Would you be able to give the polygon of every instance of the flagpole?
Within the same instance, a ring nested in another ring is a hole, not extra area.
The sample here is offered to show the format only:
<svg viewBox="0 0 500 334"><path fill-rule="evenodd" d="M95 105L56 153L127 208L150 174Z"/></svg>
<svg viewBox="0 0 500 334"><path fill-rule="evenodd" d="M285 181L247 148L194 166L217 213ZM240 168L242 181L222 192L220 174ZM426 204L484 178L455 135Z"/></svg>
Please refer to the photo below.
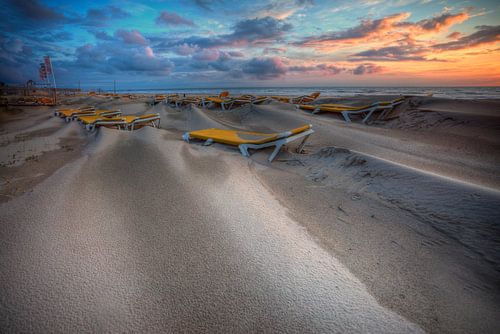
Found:
<svg viewBox="0 0 500 334"><path fill-rule="evenodd" d="M48 58L51 70L53 82L54 84L54 104L57 104L57 88L55 79L54 70L53 66L52 65L50 56L48 56Z"/></svg>

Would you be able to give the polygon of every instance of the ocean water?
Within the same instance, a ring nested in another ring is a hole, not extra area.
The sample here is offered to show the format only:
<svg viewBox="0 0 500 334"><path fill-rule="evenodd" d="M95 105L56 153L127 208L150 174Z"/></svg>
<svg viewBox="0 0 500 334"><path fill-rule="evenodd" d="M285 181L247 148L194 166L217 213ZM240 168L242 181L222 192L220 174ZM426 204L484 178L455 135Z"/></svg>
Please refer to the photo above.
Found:
<svg viewBox="0 0 500 334"><path fill-rule="evenodd" d="M402 95L425 96L432 94L432 96L437 97L460 99L500 99L500 87L247 87L229 88L220 87L216 88L204 88L152 89L138 89L120 90L117 92L150 93L164 93L162 94L174 93L218 95L222 91L226 90L230 91L231 95L250 94L257 95L283 95L296 96L308 94L315 91L320 91L323 96L336 96L340 97L362 95Z"/></svg>

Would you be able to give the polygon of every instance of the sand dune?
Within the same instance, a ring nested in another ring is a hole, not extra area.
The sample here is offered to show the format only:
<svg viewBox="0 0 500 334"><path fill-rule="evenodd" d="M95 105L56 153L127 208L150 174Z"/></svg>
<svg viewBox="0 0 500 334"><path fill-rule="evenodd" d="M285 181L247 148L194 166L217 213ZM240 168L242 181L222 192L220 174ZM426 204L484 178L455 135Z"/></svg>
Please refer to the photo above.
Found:
<svg viewBox="0 0 500 334"><path fill-rule="evenodd" d="M3 116L1 153L7 162L11 153L20 149L20 158L36 152L37 161L16 162L0 168L0 172L11 181L0 185L1 192L9 194L0 209L1 268L0 291L2 295L0 328L12 331L249 331L402 333L424 331L449 333L494 332L498 328L500 255L498 251L500 186L497 115L489 110L500 105L495 101L457 106L452 100L413 97L389 116L368 126L357 123L347 124L334 115L312 115L277 101L257 106L245 106L232 111L206 110L195 107L176 109L163 105L149 106L147 98L132 101L92 97L67 100L68 104L119 108L126 114L160 113L161 129L146 128L133 132L104 129L89 135L77 124L50 117L47 109L29 110ZM267 151L256 152L247 160L234 148L216 144L208 147L179 141L183 131L212 127L260 131L282 131L310 122L316 131L306 146L306 155L285 150L273 164L266 163ZM321 100L355 104L370 102L372 97ZM30 183L12 181L13 177L37 180ZM6 190L14 184L24 190L13 193ZM26 138L24 147L20 147L18 138Z"/></svg>

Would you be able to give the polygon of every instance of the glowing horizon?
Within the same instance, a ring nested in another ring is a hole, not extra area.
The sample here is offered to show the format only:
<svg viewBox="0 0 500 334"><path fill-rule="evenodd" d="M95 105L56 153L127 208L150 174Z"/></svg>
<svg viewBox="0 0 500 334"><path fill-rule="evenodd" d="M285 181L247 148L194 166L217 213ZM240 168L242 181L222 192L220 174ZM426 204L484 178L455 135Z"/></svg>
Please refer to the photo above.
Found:
<svg viewBox="0 0 500 334"><path fill-rule="evenodd" d="M500 86L500 46L499 5L487 0L471 2L463 1L398 0L394 1L366 0L362 1L262 0L240 3L221 0L193 0L178 4L173 1L126 1L80 2L53 0L32 0L26 1L2 0L0 5L6 18L0 25L0 82L23 83L30 79L38 80L37 66L45 54L51 55L59 85L75 88L80 80L83 87L101 87L117 79L121 88L192 87L359 86Z"/></svg>

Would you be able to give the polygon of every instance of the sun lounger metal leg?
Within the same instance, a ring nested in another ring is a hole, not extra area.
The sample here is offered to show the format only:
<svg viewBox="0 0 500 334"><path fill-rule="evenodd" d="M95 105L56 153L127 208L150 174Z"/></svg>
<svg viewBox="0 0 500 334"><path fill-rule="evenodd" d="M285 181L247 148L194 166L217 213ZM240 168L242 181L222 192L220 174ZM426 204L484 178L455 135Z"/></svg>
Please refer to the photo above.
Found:
<svg viewBox="0 0 500 334"><path fill-rule="evenodd" d="M280 141L276 144L276 146L274 150L271 154L268 159L269 162L272 162L280 151L282 146L284 145L284 142Z"/></svg>
<svg viewBox="0 0 500 334"><path fill-rule="evenodd" d="M351 119L349 117L349 111L344 111L341 113L343 117L346 122L351 122Z"/></svg>
<svg viewBox="0 0 500 334"><path fill-rule="evenodd" d="M371 109L373 110L370 110L367 114L362 120L363 125L365 123L366 123L371 116L375 111L375 109Z"/></svg>
<svg viewBox="0 0 500 334"><path fill-rule="evenodd" d="M305 137L299 146L301 150L307 139L314 131L312 129L289 137L288 137L263 144L240 144L239 147L241 154L246 157L249 157L248 149L260 149L268 147L275 146L275 148L268 159L269 162L272 162L280 151L282 146L295 140L300 138Z"/></svg>
<svg viewBox="0 0 500 334"><path fill-rule="evenodd" d="M301 152L302 154L303 148L304 146L310 135L311 134L307 135L303 138L303 139L299 145L296 150L296 152L300 154Z"/></svg>

